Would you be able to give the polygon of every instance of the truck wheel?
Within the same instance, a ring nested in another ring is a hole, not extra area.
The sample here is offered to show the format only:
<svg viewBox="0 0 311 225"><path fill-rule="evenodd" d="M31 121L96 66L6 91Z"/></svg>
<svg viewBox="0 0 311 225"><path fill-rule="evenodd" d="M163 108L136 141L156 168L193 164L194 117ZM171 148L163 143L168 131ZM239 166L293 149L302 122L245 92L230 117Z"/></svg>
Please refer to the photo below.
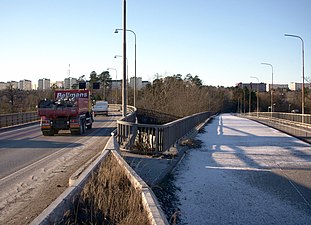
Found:
<svg viewBox="0 0 311 225"><path fill-rule="evenodd" d="M82 125L81 123L82 127L82 133L85 133L86 131L86 121L84 120L82 120Z"/></svg>
<svg viewBox="0 0 311 225"><path fill-rule="evenodd" d="M84 128L84 123L82 119L80 122L79 130L78 134L81 135L83 134L84 130L83 126Z"/></svg>
<svg viewBox="0 0 311 225"><path fill-rule="evenodd" d="M50 130L46 131L47 130L43 131L42 130L42 134L45 136L54 136L54 130Z"/></svg>
<svg viewBox="0 0 311 225"><path fill-rule="evenodd" d="M74 135L78 135L80 133L77 131L70 130L71 134Z"/></svg>
<svg viewBox="0 0 311 225"><path fill-rule="evenodd" d="M87 129L91 129L92 127L92 123L88 125L87 124Z"/></svg>

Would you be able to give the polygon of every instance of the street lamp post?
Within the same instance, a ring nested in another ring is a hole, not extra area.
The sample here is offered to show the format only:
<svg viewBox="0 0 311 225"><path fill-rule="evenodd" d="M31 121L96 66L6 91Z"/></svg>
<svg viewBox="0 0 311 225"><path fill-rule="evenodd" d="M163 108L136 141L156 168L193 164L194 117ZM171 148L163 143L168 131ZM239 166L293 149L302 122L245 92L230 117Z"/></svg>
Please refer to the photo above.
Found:
<svg viewBox="0 0 311 225"><path fill-rule="evenodd" d="M116 103L115 101L116 105L118 101L118 87L117 74L117 69L113 68L107 68L108 72L110 70L114 70L116 73Z"/></svg>
<svg viewBox="0 0 311 225"><path fill-rule="evenodd" d="M251 115L251 94L252 86L250 82L249 91L249 115Z"/></svg>
<svg viewBox="0 0 311 225"><path fill-rule="evenodd" d="M122 96L122 115L124 118L127 114L127 100L126 89L127 91L126 82L126 74L127 76L126 68L127 64L126 59L127 59L126 50L126 32L123 32L123 72L122 89L123 89ZM123 0L123 29L126 30L126 0Z"/></svg>
<svg viewBox="0 0 311 225"><path fill-rule="evenodd" d="M285 34L285 36L290 37L299 38L301 40L302 46L302 89L301 87L302 95L302 101L301 105L302 115L302 122L304 122L304 110L305 112L304 107L305 103L304 90L304 43L303 39L300 36L296 35L289 34Z"/></svg>
<svg viewBox="0 0 311 225"><path fill-rule="evenodd" d="M126 57L126 74L125 83L123 80L123 86L125 86L125 88L128 83L128 60ZM128 89L126 89L125 92L125 97L124 97L127 101L128 99ZM122 56L120 55L115 55L114 58L121 57L122 59Z"/></svg>
<svg viewBox="0 0 311 225"><path fill-rule="evenodd" d="M257 118L259 114L259 81L258 77L252 76L249 77L252 78L257 79L258 82L257 87Z"/></svg>
<svg viewBox="0 0 311 225"><path fill-rule="evenodd" d="M126 81L128 81L128 60L126 57L126 65L127 63L126 68ZM122 59L122 56L120 55L115 55L114 58L121 57Z"/></svg>
<svg viewBox="0 0 311 225"><path fill-rule="evenodd" d="M269 63L260 63L263 65L267 65L271 67L272 71L272 83L270 93L271 91L271 118L273 114L273 65Z"/></svg>
<svg viewBox="0 0 311 225"><path fill-rule="evenodd" d="M242 83L243 93L243 109L244 115L246 113L245 104L245 98L246 100L245 95L245 89L243 84Z"/></svg>
<svg viewBox="0 0 311 225"><path fill-rule="evenodd" d="M134 107L136 107L136 95L137 83L136 78L137 80L136 69L136 34L133 30L127 29L125 30L128 32L130 32L134 34L135 44L135 62L134 67L135 65L134 78ZM118 33L118 31L124 30L122 29L116 29L114 33Z"/></svg>

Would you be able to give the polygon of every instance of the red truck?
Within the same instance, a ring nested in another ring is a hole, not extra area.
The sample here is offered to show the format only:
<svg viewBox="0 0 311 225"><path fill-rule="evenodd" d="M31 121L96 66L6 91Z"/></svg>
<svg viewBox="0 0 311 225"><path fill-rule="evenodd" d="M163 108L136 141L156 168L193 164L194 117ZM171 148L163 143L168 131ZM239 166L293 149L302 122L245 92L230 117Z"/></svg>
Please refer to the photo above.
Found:
<svg viewBox="0 0 311 225"><path fill-rule="evenodd" d="M58 134L59 130L70 130L71 134L79 135L83 134L86 130L92 128L92 123L94 122L92 110L92 103L90 94L90 90L55 90L54 95L54 100L45 99L40 101L38 105L38 114L41 118L40 127L41 125L42 134L45 136L53 136L54 134Z"/></svg>

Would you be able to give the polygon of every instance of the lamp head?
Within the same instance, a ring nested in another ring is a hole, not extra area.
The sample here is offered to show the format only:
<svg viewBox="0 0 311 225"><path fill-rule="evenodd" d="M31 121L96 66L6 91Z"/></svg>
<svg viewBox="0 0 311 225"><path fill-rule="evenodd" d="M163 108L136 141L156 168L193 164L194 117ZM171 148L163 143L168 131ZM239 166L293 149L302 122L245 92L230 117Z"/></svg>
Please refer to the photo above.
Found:
<svg viewBox="0 0 311 225"><path fill-rule="evenodd" d="M118 33L118 29L115 29L114 33Z"/></svg>

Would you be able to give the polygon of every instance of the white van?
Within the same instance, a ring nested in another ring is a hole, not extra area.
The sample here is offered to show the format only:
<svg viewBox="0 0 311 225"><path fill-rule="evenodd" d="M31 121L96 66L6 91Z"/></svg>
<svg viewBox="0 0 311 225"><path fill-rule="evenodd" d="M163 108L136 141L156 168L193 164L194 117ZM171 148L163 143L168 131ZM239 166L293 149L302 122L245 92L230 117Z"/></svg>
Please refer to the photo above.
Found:
<svg viewBox="0 0 311 225"><path fill-rule="evenodd" d="M94 117L98 115L104 115L108 116L108 102L106 101L97 101L93 108Z"/></svg>

